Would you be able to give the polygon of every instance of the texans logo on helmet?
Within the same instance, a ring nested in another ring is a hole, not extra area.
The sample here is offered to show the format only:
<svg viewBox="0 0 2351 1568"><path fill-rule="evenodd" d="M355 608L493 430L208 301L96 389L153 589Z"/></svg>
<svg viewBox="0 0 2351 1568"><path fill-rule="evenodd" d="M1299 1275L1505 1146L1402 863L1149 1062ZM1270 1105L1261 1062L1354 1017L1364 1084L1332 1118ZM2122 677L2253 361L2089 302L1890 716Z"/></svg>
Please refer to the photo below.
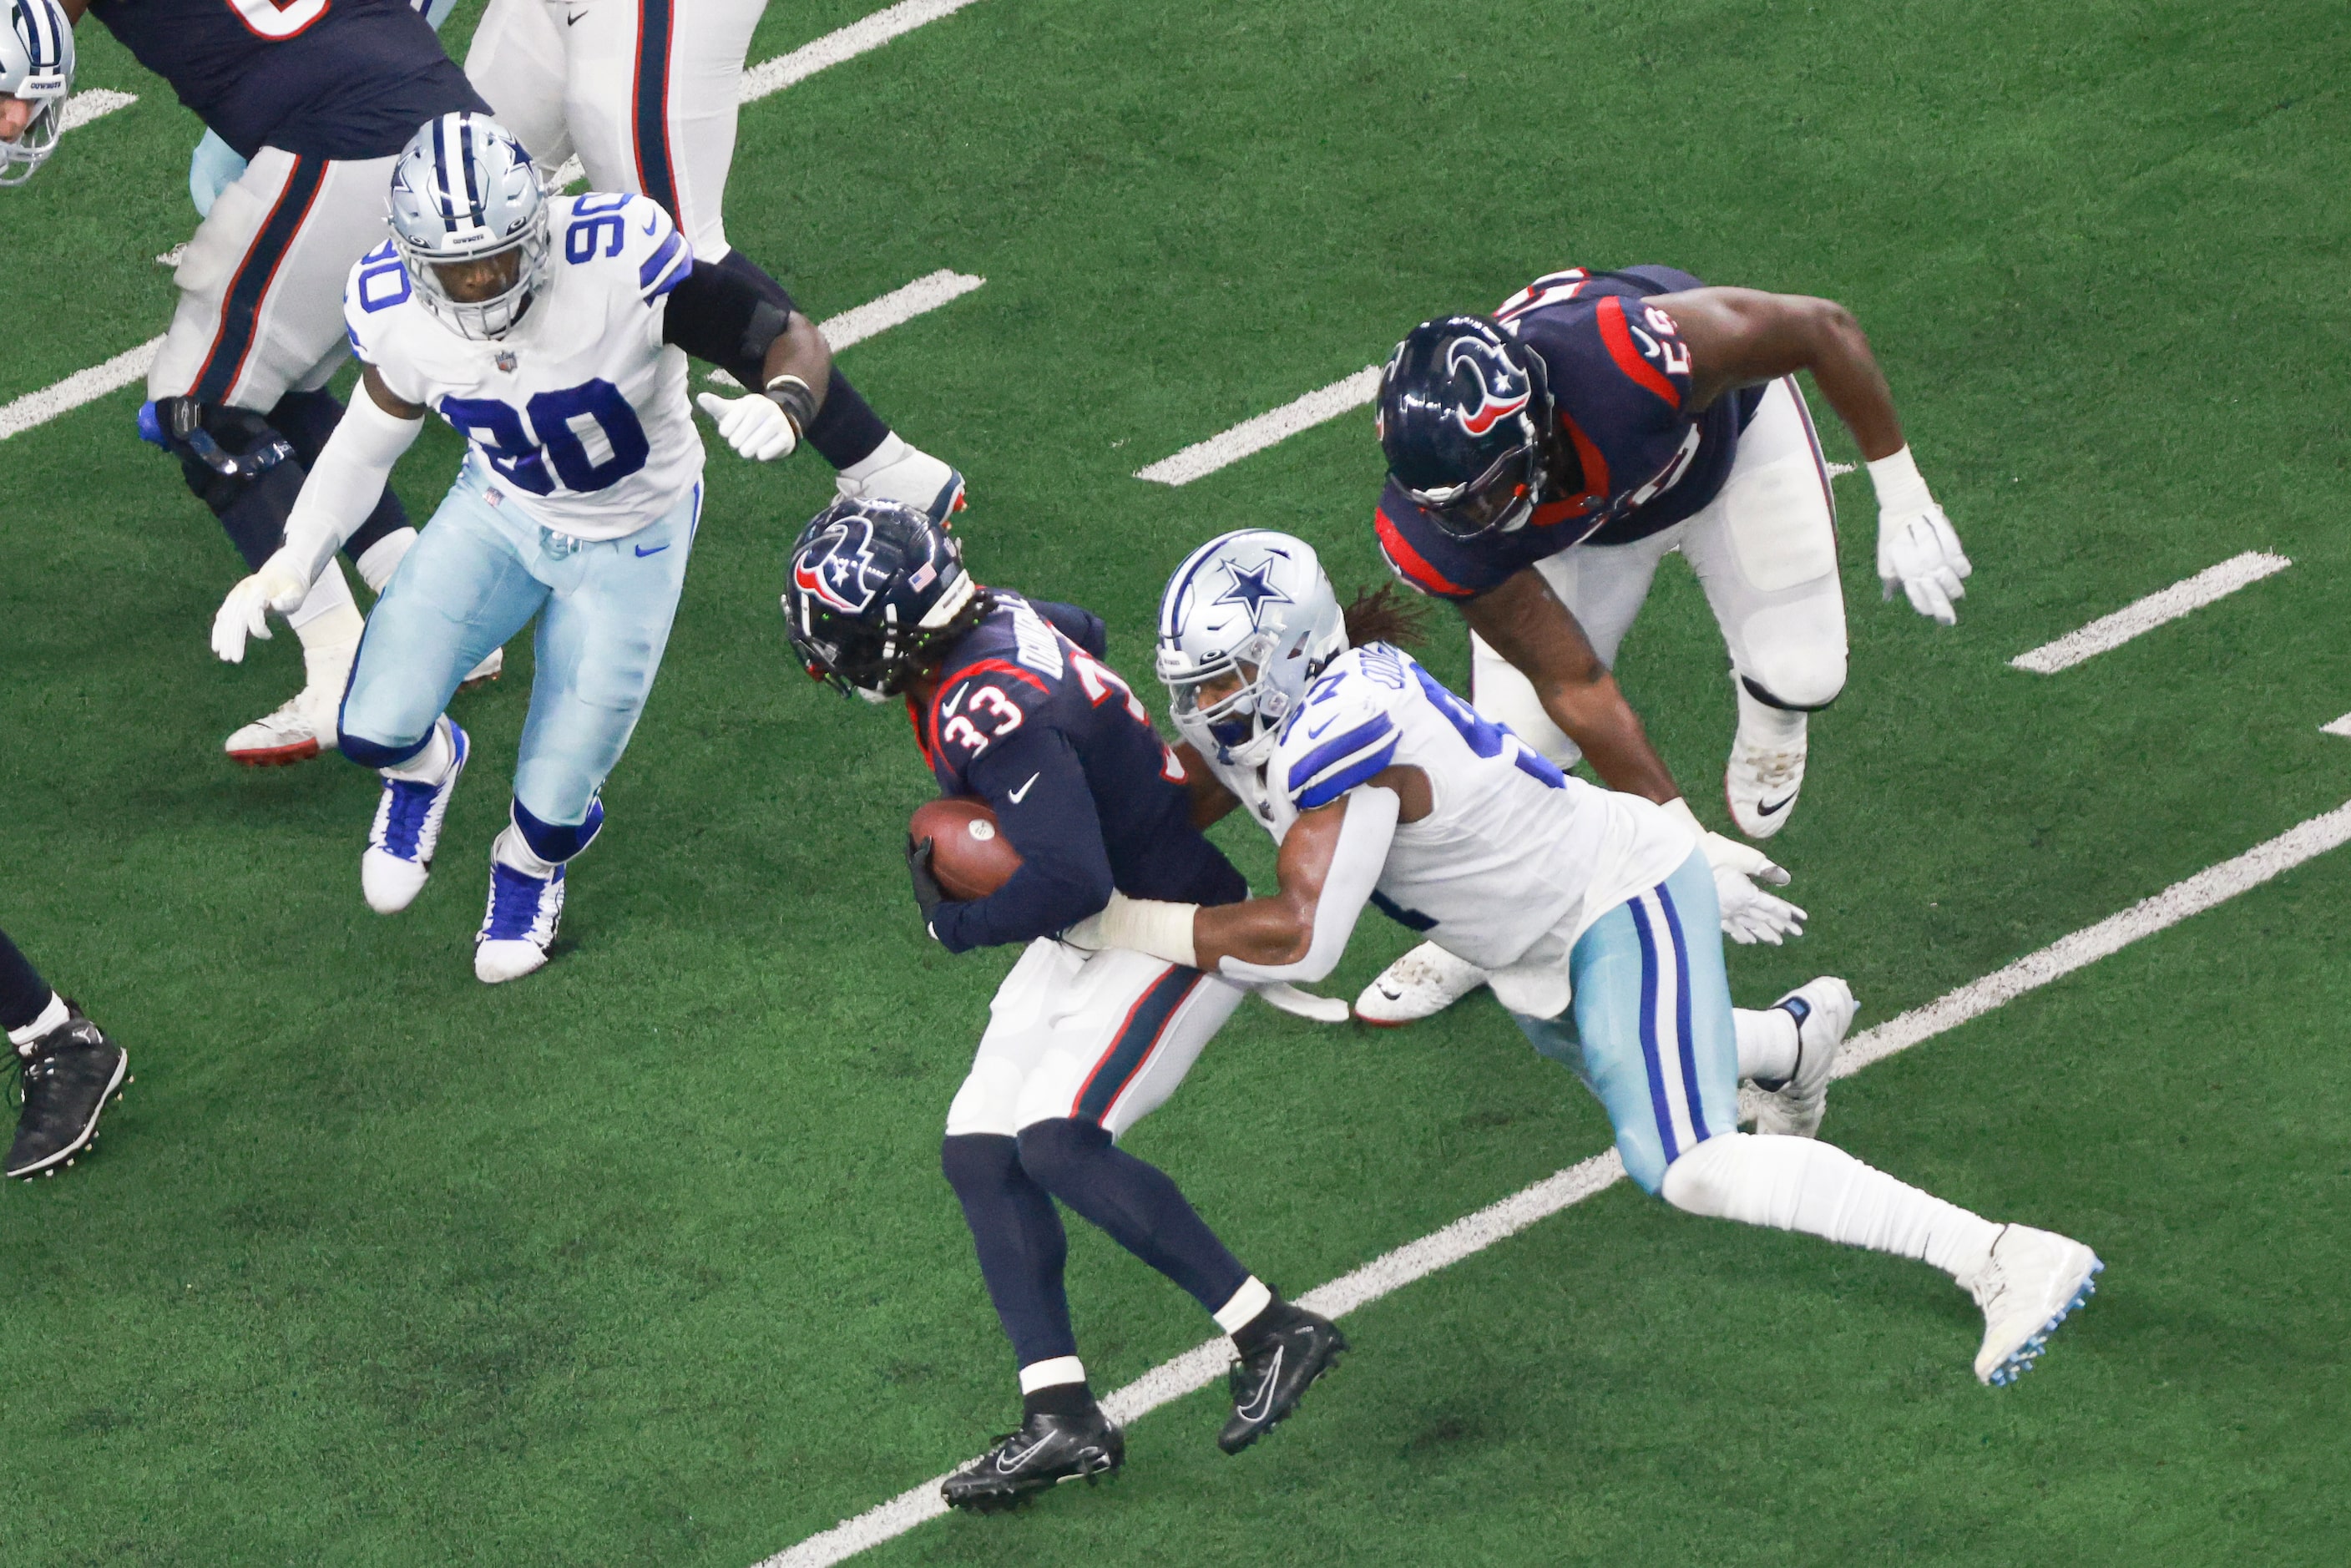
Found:
<svg viewBox="0 0 2351 1568"><path fill-rule="evenodd" d="M1524 411L1531 399L1531 388L1521 389L1515 396L1496 397L1485 365L1492 351L1489 345L1467 338L1456 342L1447 357L1447 371L1457 373L1467 367L1478 383L1480 402L1475 409L1464 410L1458 416L1465 431L1473 437L1484 436L1499 421ZM1504 377L1511 374L1508 366L1499 367Z"/></svg>
<svg viewBox="0 0 2351 1568"><path fill-rule="evenodd" d="M860 615L871 606L881 585L868 580L874 563L870 527L852 549L847 549L847 531L831 536L804 554L793 565L794 586L836 610L850 615Z"/></svg>

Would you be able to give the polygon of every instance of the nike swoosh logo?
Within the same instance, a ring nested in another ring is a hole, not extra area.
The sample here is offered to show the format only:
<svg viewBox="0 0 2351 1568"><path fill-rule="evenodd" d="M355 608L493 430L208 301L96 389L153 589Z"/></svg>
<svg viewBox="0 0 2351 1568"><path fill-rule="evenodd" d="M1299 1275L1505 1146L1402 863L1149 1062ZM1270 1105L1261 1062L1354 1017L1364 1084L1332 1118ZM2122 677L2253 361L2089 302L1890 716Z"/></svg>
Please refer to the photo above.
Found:
<svg viewBox="0 0 2351 1568"><path fill-rule="evenodd" d="M1337 716L1333 716L1323 720L1322 724L1309 728L1307 737L1309 740L1316 739L1337 722Z"/></svg>
<svg viewBox="0 0 2351 1568"><path fill-rule="evenodd" d="M1040 771L1033 774L1018 789L1008 792L1008 799L1012 804L1019 805L1030 789L1041 775Z"/></svg>
<svg viewBox="0 0 2351 1568"><path fill-rule="evenodd" d="M643 558L660 553L671 547L668 542L650 549L641 546L635 547L634 554L639 558Z"/></svg>
<svg viewBox="0 0 2351 1568"><path fill-rule="evenodd" d="M1286 1345L1277 1346L1276 1354L1257 1397L1250 1405L1240 1407L1237 1413L1243 1420L1252 1422L1262 1420L1270 1411L1286 1353Z"/></svg>
<svg viewBox="0 0 2351 1568"><path fill-rule="evenodd" d="M942 717L954 717L970 686L967 683L957 687L940 709Z"/></svg>
<svg viewBox="0 0 2351 1568"><path fill-rule="evenodd" d="M658 222L658 217L656 214L649 212L646 215L643 232L650 236L655 232Z"/></svg>
<svg viewBox="0 0 2351 1568"><path fill-rule="evenodd" d="M1775 814L1789 806L1797 796L1797 792L1793 792L1778 801L1768 804L1759 803L1757 810L1760 816L1768 817Z"/></svg>
<svg viewBox="0 0 2351 1568"><path fill-rule="evenodd" d="M583 10L577 12L567 12L567 26L576 26L577 22L584 17L587 13Z"/></svg>

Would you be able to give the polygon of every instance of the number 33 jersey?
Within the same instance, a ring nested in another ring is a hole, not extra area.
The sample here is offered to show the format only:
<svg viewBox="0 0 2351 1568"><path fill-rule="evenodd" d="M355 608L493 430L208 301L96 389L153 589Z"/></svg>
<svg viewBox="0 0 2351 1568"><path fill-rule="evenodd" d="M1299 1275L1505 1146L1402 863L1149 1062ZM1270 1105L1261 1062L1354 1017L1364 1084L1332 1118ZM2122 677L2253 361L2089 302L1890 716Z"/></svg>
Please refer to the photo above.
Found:
<svg viewBox="0 0 2351 1568"><path fill-rule="evenodd" d="M687 357L663 340L667 296L693 270L692 254L660 205L639 194L590 193L550 200L551 244L547 277L520 319L499 340L464 338L425 306L390 242L360 258L345 287L344 313L353 349L397 398L433 408L471 443L467 461L483 472L494 504L512 507L546 528L588 541L608 540L632 534L671 510L702 475L705 453L687 402Z"/></svg>
<svg viewBox="0 0 2351 1568"><path fill-rule="evenodd" d="M1666 880L1697 848L1686 831L1650 802L1571 779L1505 727L1479 715L1399 649L1374 642L1342 653L1314 683L1285 723L1273 756L1261 770L1212 763L1217 774L1279 842L1301 813L1333 804L1390 767L1417 767L1427 778L1434 801L1428 816L1398 826L1373 898L1382 911L1482 968L1506 970L1555 933L1549 955L1561 959L1582 930L1619 903Z"/></svg>

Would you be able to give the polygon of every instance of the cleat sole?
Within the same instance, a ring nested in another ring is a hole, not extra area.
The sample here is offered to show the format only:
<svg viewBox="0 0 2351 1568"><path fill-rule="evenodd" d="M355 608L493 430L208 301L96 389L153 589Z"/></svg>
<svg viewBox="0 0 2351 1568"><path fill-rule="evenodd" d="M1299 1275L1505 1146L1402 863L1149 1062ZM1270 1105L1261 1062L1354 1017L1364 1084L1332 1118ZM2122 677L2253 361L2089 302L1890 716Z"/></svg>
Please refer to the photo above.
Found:
<svg viewBox="0 0 2351 1568"><path fill-rule="evenodd" d="M2104 1260L2095 1261L2072 1296L2031 1337L1991 1373L1989 1380L1992 1386L2009 1387L2025 1373L2032 1370L2040 1355L2044 1352L2049 1339L2071 1314L2085 1306L2096 1291L2096 1276L2104 1270Z"/></svg>

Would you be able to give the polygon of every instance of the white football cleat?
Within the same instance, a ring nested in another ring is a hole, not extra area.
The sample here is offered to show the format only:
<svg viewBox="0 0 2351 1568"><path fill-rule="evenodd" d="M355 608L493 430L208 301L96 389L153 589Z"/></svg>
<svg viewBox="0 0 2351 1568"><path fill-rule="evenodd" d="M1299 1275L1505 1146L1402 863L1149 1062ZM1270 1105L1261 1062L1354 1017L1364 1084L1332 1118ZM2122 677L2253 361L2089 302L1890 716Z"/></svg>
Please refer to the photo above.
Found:
<svg viewBox="0 0 2351 1568"><path fill-rule="evenodd" d="M467 691L499 679L502 674L504 666L503 647L495 648L462 680L459 690Z"/></svg>
<svg viewBox="0 0 2351 1568"><path fill-rule="evenodd" d="M2062 1235L2013 1224L2003 1227L1984 1265L1968 1287L1986 1317L1986 1333L1973 1367L1980 1383L2006 1386L2031 1368L2044 1348L2048 1336L2094 1293L2095 1277L2105 1266L2090 1249Z"/></svg>
<svg viewBox="0 0 2351 1568"><path fill-rule="evenodd" d="M1365 1023L1378 1027L1396 1027L1436 1015L1487 982L1487 972L1431 942L1425 942L1396 960L1360 994L1354 1005L1355 1015Z"/></svg>
<svg viewBox="0 0 2351 1568"><path fill-rule="evenodd" d="M506 864L494 852L490 890L485 921L477 936L475 967L477 978L487 984L497 984L526 976L545 966L559 927L565 894L565 868L557 865L550 877L543 879Z"/></svg>
<svg viewBox="0 0 2351 1568"><path fill-rule="evenodd" d="M1737 691L1740 718L1725 773L1725 797L1733 822L1749 839L1761 840L1772 836L1788 822L1804 778L1808 741L1808 714L1786 712L1759 702L1740 685ZM1793 720L1792 741L1785 737Z"/></svg>
<svg viewBox="0 0 2351 1568"><path fill-rule="evenodd" d="M1772 1004L1796 1019L1798 1051L1794 1071L1775 1089L1760 1082L1755 1129L1759 1134L1815 1137L1824 1113L1825 1094L1834 1061L1857 1010L1857 1002L1844 980L1833 977L1820 977L1796 988Z"/></svg>
<svg viewBox="0 0 2351 1568"><path fill-rule="evenodd" d="M382 778L382 791L361 862L362 893L370 907L380 914L397 914L409 906L425 885L450 800L471 750L466 733L444 716L437 723L447 727L454 753L453 761L438 784Z"/></svg>
<svg viewBox="0 0 2351 1568"><path fill-rule="evenodd" d="M861 478L852 478L846 471L836 475L837 493L851 499L883 499L900 502L925 511L934 522L945 526L951 516L966 507L966 482L963 476L945 462L919 450L893 434L875 456L883 456L893 442L896 453Z"/></svg>
<svg viewBox="0 0 2351 1568"><path fill-rule="evenodd" d="M224 749L230 761L248 767L288 766L310 759L339 746L336 717L342 693L340 685L330 692L310 685L267 715L237 729L225 741Z"/></svg>

